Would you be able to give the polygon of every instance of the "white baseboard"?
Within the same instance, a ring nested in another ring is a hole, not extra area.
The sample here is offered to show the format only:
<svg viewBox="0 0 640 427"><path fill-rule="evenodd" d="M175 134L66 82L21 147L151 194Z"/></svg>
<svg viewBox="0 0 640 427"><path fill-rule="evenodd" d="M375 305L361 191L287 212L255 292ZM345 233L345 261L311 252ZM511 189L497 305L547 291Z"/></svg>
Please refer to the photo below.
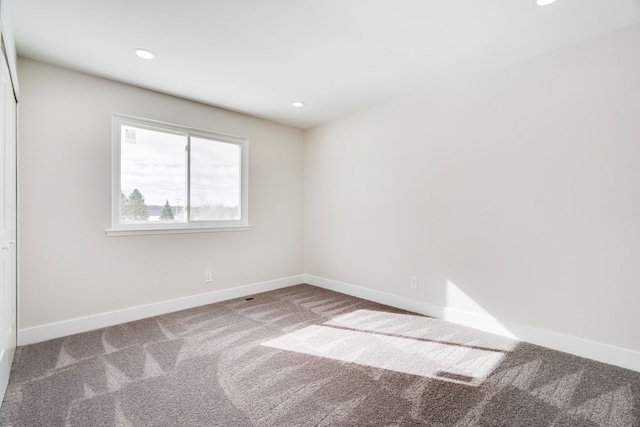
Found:
<svg viewBox="0 0 640 427"><path fill-rule="evenodd" d="M533 327L501 321L495 318L465 311L439 306L384 292L306 274L303 282L316 286L361 298L459 324L499 335L508 337L598 361L618 366L640 372L640 352L550 331L539 329Z"/></svg>
<svg viewBox="0 0 640 427"><path fill-rule="evenodd" d="M495 318L478 314L431 304L384 292L310 275L304 274L186 297L79 318L18 330L18 346L26 345L110 326L213 303L305 283L387 305L448 321L499 335L504 336L640 372L640 352L528 326L501 321Z"/></svg>
<svg viewBox="0 0 640 427"><path fill-rule="evenodd" d="M139 306L53 323L18 330L18 345L21 346L115 325L177 311L241 297L257 293L293 286L304 282L304 274L226 289Z"/></svg>

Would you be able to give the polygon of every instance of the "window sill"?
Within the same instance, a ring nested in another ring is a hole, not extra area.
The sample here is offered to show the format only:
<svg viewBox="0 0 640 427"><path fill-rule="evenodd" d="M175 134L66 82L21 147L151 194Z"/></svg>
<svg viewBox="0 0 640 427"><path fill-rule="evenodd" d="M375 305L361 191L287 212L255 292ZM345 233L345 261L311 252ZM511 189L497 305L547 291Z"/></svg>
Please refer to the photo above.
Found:
<svg viewBox="0 0 640 427"><path fill-rule="evenodd" d="M251 225L246 226L223 226L170 228L116 228L106 229L105 232L108 237L127 236L152 235L181 234L220 232L247 231L251 230Z"/></svg>

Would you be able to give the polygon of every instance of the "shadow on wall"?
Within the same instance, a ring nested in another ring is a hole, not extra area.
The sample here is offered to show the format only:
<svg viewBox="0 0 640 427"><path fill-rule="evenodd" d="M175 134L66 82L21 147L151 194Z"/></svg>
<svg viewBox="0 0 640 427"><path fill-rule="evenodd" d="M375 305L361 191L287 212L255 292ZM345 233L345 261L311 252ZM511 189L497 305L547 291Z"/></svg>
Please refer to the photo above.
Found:
<svg viewBox="0 0 640 427"><path fill-rule="evenodd" d="M447 279L444 288L444 307L440 317L444 320L477 328L483 330L488 330L506 337L517 339L521 339L517 332L513 330L503 322L500 321L498 316L495 316L475 299L471 297L464 290L449 279ZM479 322L486 322L480 326Z"/></svg>

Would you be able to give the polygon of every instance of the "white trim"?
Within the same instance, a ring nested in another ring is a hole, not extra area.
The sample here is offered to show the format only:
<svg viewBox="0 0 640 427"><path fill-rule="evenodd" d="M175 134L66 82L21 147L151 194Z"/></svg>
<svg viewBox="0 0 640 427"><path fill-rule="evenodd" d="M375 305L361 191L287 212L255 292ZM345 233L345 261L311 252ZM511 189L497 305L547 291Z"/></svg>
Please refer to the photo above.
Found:
<svg viewBox="0 0 640 427"><path fill-rule="evenodd" d="M618 366L640 372L640 352L590 340L504 321L492 317L441 306L435 305L388 293L311 275L305 274L303 282L316 286L361 298L444 320L476 329L508 337L598 361Z"/></svg>
<svg viewBox="0 0 640 427"><path fill-rule="evenodd" d="M0 373L0 405L4 398L6 390L8 385L12 363L14 357L15 351L15 347L4 350L0 350L0 367L2 370ZM6 360L7 362L3 361Z"/></svg>
<svg viewBox="0 0 640 427"><path fill-rule="evenodd" d="M508 322L504 322L494 318L460 310L435 305L388 293L311 275L304 274L186 297L79 318L18 330L18 345L21 346L110 326L213 303L306 283L345 294L441 319L491 333L512 338L640 372L640 352L563 334Z"/></svg>
<svg viewBox="0 0 640 427"><path fill-rule="evenodd" d="M241 231L248 231L252 229L251 225L247 226L239 227L224 227L220 226L179 228L149 228L127 229L106 229L105 232L108 237L118 236L154 235L165 234L186 234L193 233L216 232Z"/></svg>
<svg viewBox="0 0 640 427"><path fill-rule="evenodd" d="M298 275L231 288L139 306L73 319L18 330L18 345L21 346L79 333L164 314L245 296L292 286L303 283L304 275Z"/></svg>

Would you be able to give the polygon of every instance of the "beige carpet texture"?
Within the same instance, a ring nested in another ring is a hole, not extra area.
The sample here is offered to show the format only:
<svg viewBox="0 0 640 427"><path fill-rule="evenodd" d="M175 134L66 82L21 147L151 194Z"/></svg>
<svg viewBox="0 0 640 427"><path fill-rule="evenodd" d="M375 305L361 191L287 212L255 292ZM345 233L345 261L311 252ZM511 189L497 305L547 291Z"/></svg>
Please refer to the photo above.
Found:
<svg viewBox="0 0 640 427"><path fill-rule="evenodd" d="M502 426L607 427L640 426L640 373L426 317L308 285L300 285L178 312L18 348L0 415L1 426L145 426Z"/></svg>

